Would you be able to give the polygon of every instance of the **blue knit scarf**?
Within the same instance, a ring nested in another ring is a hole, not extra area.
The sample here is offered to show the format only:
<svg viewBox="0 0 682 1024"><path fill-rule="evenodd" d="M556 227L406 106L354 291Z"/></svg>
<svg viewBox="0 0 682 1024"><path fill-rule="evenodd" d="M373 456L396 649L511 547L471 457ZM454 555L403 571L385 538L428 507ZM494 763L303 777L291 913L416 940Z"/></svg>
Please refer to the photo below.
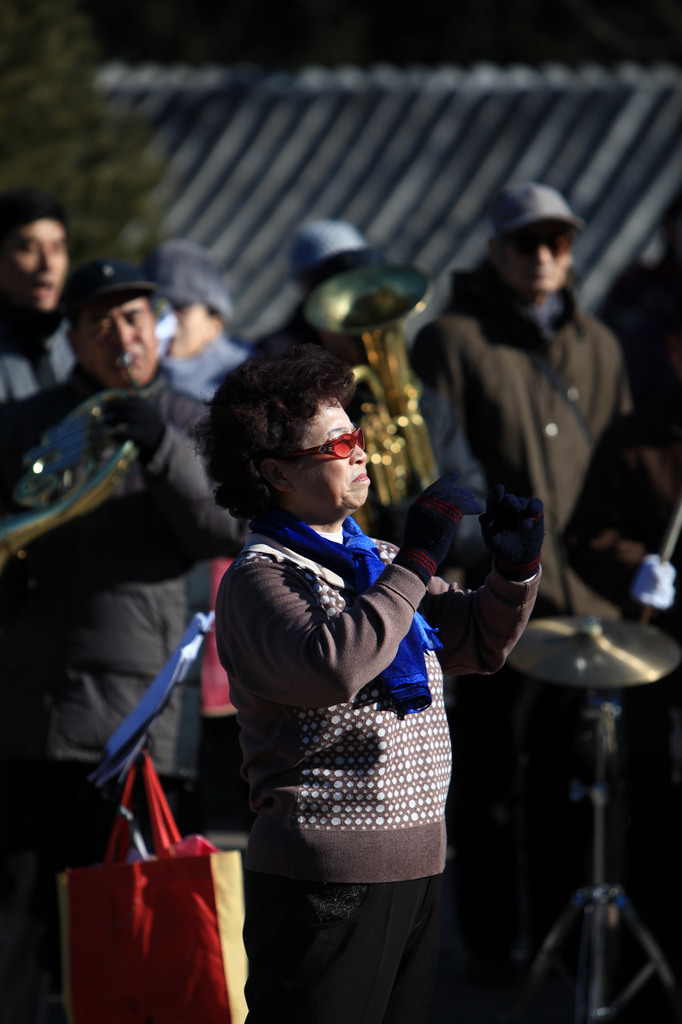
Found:
<svg viewBox="0 0 682 1024"><path fill-rule="evenodd" d="M374 584L386 567L371 539L366 536L352 518L347 518L343 526L343 544L325 540L323 536L282 509L270 509L249 524L253 533L265 535L332 571L346 580L354 579L357 593L361 594ZM392 697L399 717L429 708L432 702L424 656L424 651L442 648L435 629L429 626L420 613L416 611L409 631L400 643L395 659L381 674L379 678Z"/></svg>

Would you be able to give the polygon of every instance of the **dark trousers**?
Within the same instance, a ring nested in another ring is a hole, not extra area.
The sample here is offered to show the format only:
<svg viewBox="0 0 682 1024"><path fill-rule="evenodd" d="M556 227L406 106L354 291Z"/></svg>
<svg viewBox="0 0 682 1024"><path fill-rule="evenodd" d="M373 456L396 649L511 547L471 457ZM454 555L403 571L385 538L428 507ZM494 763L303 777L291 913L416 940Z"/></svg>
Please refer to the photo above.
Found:
<svg viewBox="0 0 682 1024"><path fill-rule="evenodd" d="M442 875L409 881L355 886L293 880L284 877L245 871L246 918L244 937L250 968L246 994L249 1012L246 1024L270 1024L277 1020L294 1020L300 1024L424 1024L428 1019L439 949L442 906Z"/></svg>

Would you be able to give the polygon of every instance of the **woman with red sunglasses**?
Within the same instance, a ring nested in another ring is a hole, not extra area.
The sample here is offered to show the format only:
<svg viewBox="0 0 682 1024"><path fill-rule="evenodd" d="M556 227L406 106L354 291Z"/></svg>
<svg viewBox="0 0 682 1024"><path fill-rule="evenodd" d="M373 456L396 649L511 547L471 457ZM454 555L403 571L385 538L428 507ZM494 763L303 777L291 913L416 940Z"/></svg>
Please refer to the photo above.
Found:
<svg viewBox="0 0 682 1024"><path fill-rule="evenodd" d="M297 1024L426 1024L439 947L442 873L446 846L444 809L450 774L450 748L442 692L443 673L492 672L501 666L523 629L535 600L543 531L541 503L492 490L480 527L494 558L491 575L477 592L466 592L434 576L463 515L483 513L471 492L456 487L454 471L428 488L409 509L402 547L366 537L351 516L366 500L369 484L362 431L354 429L345 411L355 389L352 368L323 350L305 345L276 360L250 360L229 374L215 395L200 435L219 504L250 521L250 538L222 581L216 608L217 649L230 680L255 821L247 848L245 945L251 967L247 986L248 1024L296 1019Z"/></svg>

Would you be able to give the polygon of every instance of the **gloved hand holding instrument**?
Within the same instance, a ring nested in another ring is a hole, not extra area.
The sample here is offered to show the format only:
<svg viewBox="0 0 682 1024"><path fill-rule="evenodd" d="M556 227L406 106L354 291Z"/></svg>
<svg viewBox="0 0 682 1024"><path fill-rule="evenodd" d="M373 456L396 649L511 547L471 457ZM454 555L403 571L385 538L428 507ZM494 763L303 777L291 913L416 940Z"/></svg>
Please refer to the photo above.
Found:
<svg viewBox="0 0 682 1024"><path fill-rule="evenodd" d="M107 403L104 419L113 437L132 440L140 450L140 460L144 466L150 461L160 445L165 429L165 424L157 411L150 403L140 396L132 396L113 399Z"/></svg>

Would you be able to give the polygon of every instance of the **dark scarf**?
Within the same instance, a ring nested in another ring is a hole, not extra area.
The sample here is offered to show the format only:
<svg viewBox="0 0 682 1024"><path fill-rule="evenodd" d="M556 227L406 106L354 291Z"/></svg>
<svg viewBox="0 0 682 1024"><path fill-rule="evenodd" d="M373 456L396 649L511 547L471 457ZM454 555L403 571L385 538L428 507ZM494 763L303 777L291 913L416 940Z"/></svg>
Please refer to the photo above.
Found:
<svg viewBox="0 0 682 1024"><path fill-rule="evenodd" d="M64 309L60 305L56 310L47 312L18 302L4 295L0 295L0 318L7 323L11 338L20 342L23 350L31 361L35 362L44 354L46 341L58 328L64 314Z"/></svg>
<svg viewBox="0 0 682 1024"><path fill-rule="evenodd" d="M374 584L386 567L371 539L365 536L358 524L350 517L343 524L344 544L329 541L287 512L280 509L270 509L249 524L252 532L270 537L296 552L309 558L347 580L354 580L357 593L361 594ZM434 629L416 612L409 631L400 643L395 659L381 674L379 678L392 697L399 717L429 708L432 701L424 657L425 650L436 650L442 647Z"/></svg>

